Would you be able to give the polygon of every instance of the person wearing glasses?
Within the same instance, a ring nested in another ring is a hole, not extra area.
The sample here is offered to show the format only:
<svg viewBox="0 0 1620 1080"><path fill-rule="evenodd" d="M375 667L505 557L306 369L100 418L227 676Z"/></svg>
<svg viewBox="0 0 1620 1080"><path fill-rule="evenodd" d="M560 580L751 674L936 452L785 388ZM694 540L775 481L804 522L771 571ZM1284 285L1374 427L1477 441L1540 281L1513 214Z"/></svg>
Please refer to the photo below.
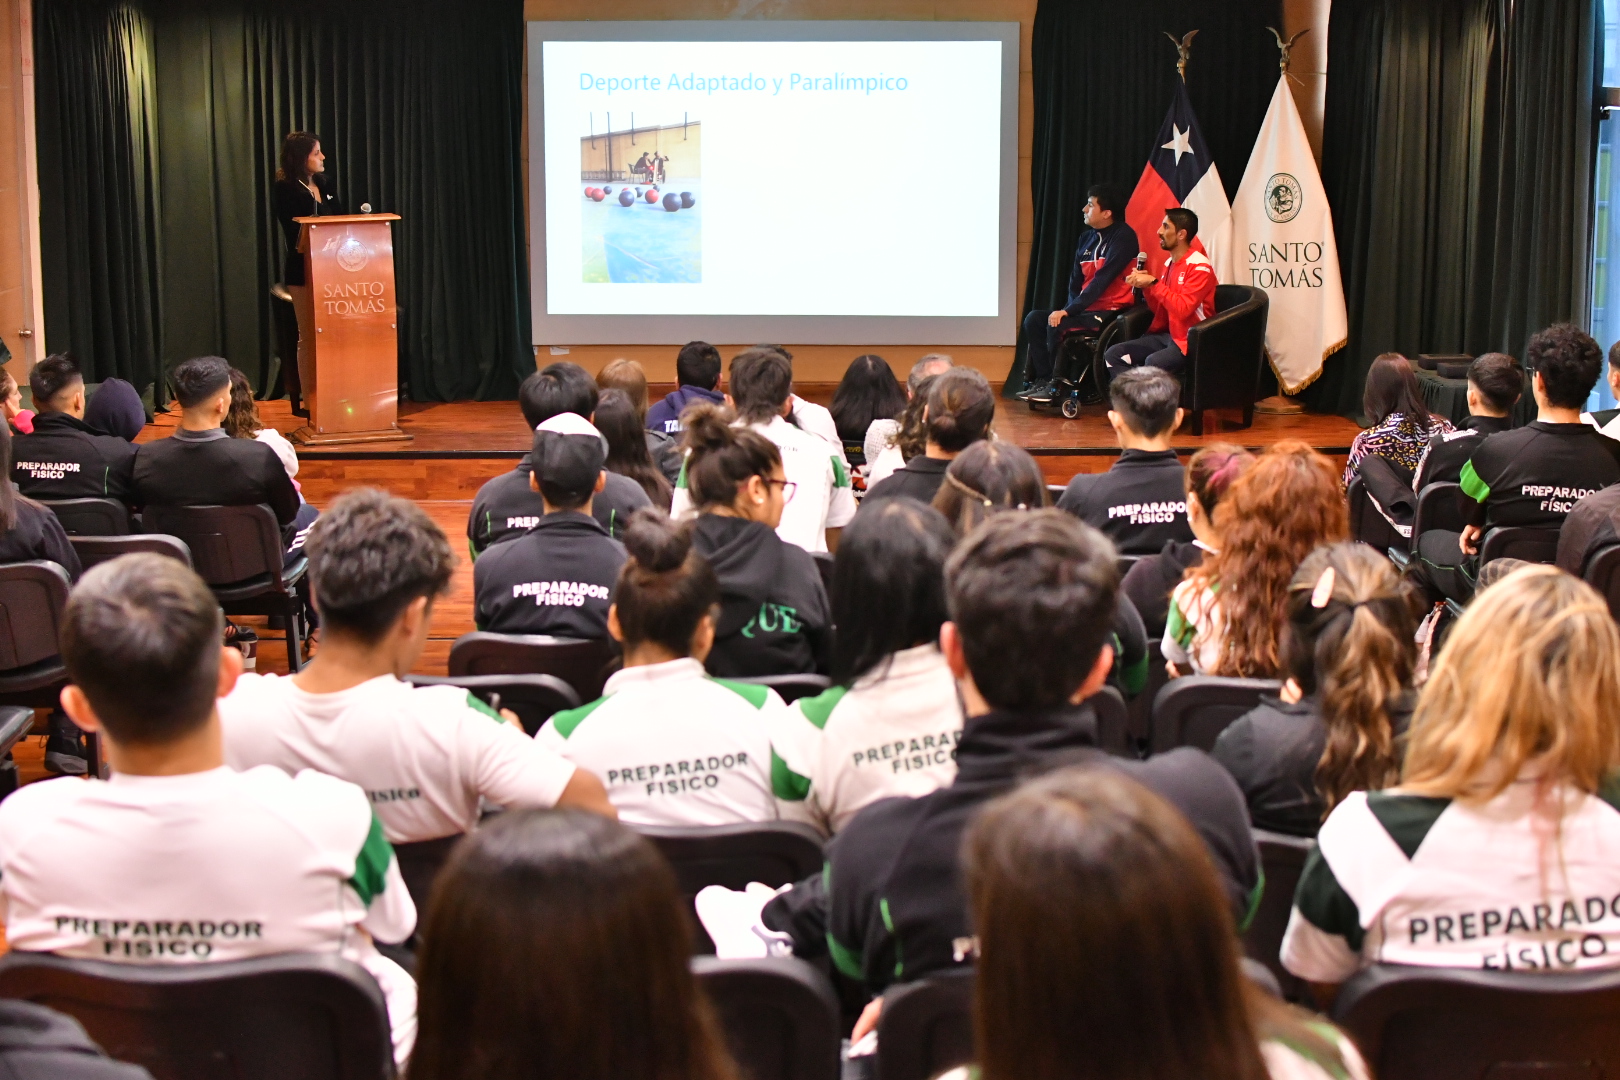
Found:
<svg viewBox="0 0 1620 1080"><path fill-rule="evenodd" d="M683 414L687 455L681 483L697 513L693 523L693 548L713 569L720 587L720 612L705 667L711 676L739 677L827 671L830 651L830 607L814 556L779 535L786 504L806 496L803 487L786 476L779 446L754 428L736 426L729 408L701 403Z"/></svg>

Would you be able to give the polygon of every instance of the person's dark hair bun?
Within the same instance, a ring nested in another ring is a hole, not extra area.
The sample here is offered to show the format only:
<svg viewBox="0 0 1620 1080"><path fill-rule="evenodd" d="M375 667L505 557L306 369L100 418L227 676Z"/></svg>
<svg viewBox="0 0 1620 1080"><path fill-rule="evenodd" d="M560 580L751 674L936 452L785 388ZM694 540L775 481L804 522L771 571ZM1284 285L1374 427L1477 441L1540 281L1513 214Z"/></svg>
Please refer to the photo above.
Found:
<svg viewBox="0 0 1620 1080"><path fill-rule="evenodd" d="M701 403L690 407L682 414L681 420L685 427L685 446L692 451L710 451L723 448L736 442L737 432L732 426L734 415L728 407L712 403Z"/></svg>
<svg viewBox="0 0 1620 1080"><path fill-rule="evenodd" d="M621 538L629 554L642 569L654 573L663 573L675 570L684 564L692 548L691 532L688 526L671 521L666 515L655 509L643 508L633 513Z"/></svg>

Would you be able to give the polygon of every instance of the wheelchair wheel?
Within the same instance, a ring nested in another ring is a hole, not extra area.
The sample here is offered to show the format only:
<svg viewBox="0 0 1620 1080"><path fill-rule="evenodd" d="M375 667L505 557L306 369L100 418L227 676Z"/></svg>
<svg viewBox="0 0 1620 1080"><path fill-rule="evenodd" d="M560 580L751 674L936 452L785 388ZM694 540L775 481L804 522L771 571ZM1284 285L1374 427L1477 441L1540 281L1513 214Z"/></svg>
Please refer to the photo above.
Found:
<svg viewBox="0 0 1620 1080"><path fill-rule="evenodd" d="M1078 416L1080 409L1080 402L1077 394L1073 394L1063 399L1060 407L1062 415L1066 418L1073 419Z"/></svg>

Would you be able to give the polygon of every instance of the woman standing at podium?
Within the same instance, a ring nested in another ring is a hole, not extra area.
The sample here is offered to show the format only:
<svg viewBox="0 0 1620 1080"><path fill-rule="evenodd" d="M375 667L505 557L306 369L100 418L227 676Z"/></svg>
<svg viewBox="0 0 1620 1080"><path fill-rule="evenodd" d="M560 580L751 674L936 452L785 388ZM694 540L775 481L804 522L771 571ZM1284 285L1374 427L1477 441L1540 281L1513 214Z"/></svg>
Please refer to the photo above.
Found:
<svg viewBox="0 0 1620 1080"><path fill-rule="evenodd" d="M273 206L275 215L282 228L286 245L282 280L293 299L299 330L296 369L287 373L286 383L296 416L309 416L307 406L301 408L300 397L312 399L314 395L313 344L313 305L305 280L304 258L297 250L300 228L294 218L339 214L343 211L324 168L324 158L317 135L296 130L285 137L273 186Z"/></svg>

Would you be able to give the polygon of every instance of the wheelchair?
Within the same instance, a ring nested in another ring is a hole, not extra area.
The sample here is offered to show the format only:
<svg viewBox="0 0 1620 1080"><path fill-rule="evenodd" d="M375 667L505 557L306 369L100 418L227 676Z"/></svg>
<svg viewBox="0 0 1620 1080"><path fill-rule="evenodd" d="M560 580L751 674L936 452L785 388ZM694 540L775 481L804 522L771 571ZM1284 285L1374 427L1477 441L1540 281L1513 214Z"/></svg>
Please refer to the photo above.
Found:
<svg viewBox="0 0 1620 1080"><path fill-rule="evenodd" d="M1095 405L1106 400L1106 375L1103 358L1107 349L1119 342L1141 334L1147 322L1151 320L1151 312L1144 304L1106 313L1099 329L1071 329L1062 334L1054 362L1053 396L1048 400L1026 402L1032 410L1056 406L1065 418L1076 419L1082 406Z"/></svg>

